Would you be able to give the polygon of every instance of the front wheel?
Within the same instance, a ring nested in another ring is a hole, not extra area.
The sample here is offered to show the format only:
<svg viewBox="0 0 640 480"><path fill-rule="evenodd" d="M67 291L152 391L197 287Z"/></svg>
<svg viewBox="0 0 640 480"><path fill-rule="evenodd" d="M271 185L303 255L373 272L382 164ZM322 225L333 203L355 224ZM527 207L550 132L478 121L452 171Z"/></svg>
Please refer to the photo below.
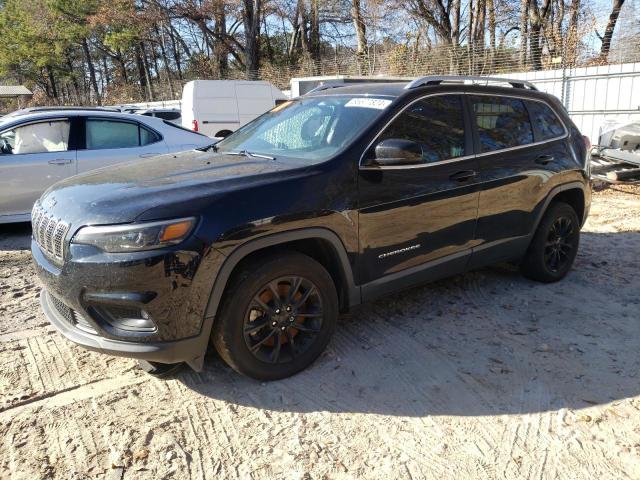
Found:
<svg viewBox="0 0 640 480"><path fill-rule="evenodd" d="M527 278L546 283L558 281L565 277L571 268L577 254L579 244L580 224L577 214L571 206L562 202L556 202L550 206L541 221L521 265L521 271Z"/></svg>
<svg viewBox="0 0 640 480"><path fill-rule="evenodd" d="M275 380L290 376L309 366L325 348L334 332L338 314L338 298L332 278L322 265L311 258L295 252L283 252L248 265L235 276L228 288L212 333L212 342L223 360L238 372L258 380Z"/></svg>

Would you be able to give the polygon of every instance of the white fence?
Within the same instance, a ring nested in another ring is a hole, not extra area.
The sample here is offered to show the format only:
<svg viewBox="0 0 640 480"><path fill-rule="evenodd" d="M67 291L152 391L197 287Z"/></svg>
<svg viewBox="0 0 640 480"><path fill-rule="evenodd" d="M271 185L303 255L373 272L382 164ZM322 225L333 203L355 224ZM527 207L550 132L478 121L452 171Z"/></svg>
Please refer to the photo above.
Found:
<svg viewBox="0 0 640 480"><path fill-rule="evenodd" d="M552 94L559 98L567 109L571 117L583 134L587 135L595 145L600 135L618 125L640 120L640 63L622 64L541 71L504 74L500 76L531 81L541 90Z"/></svg>

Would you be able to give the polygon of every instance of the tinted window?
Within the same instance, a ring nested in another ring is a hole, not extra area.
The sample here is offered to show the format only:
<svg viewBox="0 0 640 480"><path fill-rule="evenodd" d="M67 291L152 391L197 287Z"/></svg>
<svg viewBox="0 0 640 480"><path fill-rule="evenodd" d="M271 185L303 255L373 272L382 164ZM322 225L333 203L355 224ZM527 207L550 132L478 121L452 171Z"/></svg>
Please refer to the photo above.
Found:
<svg viewBox="0 0 640 480"><path fill-rule="evenodd" d="M539 140L546 140L562 136L565 132L564 128L557 116L549 106L543 103L534 101L527 101L527 104L532 122L536 125L540 136Z"/></svg>
<svg viewBox="0 0 640 480"><path fill-rule="evenodd" d="M533 132L528 113L522 100L504 97L497 97L471 96L478 132L481 152L486 152L533 143L534 139Z"/></svg>
<svg viewBox="0 0 640 480"><path fill-rule="evenodd" d="M26 154L67 151L68 147L70 128L70 120L57 120L29 124L21 126L5 131L0 134L0 152L3 154Z"/></svg>
<svg viewBox="0 0 640 480"><path fill-rule="evenodd" d="M410 140L421 144L423 151L423 158L425 162L435 162L459 157L464 155L465 140L464 127L464 117L461 99L458 95L432 96L412 104L392 122L379 137L379 141L392 138Z"/></svg>
<svg viewBox="0 0 640 480"><path fill-rule="evenodd" d="M158 140L158 136L153 132L132 122L125 122L110 120L87 119L86 124L86 149L103 149L126 148L136 147L149 144Z"/></svg>

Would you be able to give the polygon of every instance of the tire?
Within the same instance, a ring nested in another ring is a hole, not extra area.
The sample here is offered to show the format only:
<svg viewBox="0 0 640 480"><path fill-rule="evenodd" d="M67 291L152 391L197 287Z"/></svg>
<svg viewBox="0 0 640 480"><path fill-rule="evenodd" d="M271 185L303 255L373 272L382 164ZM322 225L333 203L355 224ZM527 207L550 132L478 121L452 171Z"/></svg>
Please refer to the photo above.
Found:
<svg viewBox="0 0 640 480"><path fill-rule="evenodd" d="M248 264L236 274L227 287L220 309L220 313L213 326L212 343L219 354L228 365L241 374L260 380L276 380L291 376L309 366L322 353L334 332L338 315L338 298L332 278L323 266L308 256L295 252L282 252Z"/></svg>
<svg viewBox="0 0 640 480"><path fill-rule="evenodd" d="M530 279L546 283L556 282L564 278L571 268L576 257L579 245L580 229L580 222L574 209L569 205L563 202L554 202L548 208L537 229L521 264L521 271L524 276Z"/></svg>

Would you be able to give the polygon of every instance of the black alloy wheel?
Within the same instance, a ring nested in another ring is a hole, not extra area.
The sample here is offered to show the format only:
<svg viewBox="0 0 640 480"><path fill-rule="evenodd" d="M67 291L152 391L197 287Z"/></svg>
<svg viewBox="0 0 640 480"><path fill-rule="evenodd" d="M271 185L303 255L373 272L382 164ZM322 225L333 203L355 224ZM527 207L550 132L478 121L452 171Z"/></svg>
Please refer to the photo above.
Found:
<svg viewBox="0 0 640 480"><path fill-rule="evenodd" d="M335 329L339 312L338 297L334 281L323 265L310 257L298 252L282 250L245 262L234 274L227 287L213 325L211 341L222 359L235 370L247 376L261 380L275 380L290 376L308 367L325 349Z"/></svg>
<svg viewBox="0 0 640 480"><path fill-rule="evenodd" d="M271 363L281 363L293 361L307 350L321 330L323 315L322 301L317 288L309 279L301 276L292 276L277 279L262 286L254 296L244 316L244 339L249 350L259 361Z"/></svg>
<svg viewBox="0 0 640 480"><path fill-rule="evenodd" d="M566 265L573 258L572 254L575 247L575 235L577 231L577 226L573 222L571 218L564 216L560 216L555 219L548 232L544 253L544 257L547 268L552 272L556 273L562 270Z"/></svg>
<svg viewBox="0 0 640 480"><path fill-rule="evenodd" d="M580 222L577 214L573 207L563 202L558 201L551 204L548 208L540 222L520 266L521 271L527 278L546 283L558 281L565 277L571 268L578 252L580 233Z"/></svg>

